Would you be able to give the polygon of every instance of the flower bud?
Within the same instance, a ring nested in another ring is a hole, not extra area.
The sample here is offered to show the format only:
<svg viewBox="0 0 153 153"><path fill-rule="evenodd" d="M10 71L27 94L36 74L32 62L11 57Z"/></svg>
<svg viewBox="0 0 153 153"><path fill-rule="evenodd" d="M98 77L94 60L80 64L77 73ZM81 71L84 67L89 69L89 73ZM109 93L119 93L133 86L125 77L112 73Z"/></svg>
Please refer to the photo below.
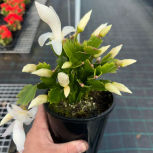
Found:
<svg viewBox="0 0 153 153"><path fill-rule="evenodd" d="M28 108L29 109L33 107L37 106L44 103L47 103L48 96L46 95L40 95L38 96L32 100Z"/></svg>
<svg viewBox="0 0 153 153"><path fill-rule="evenodd" d="M92 34L92 36L99 36L100 31L104 29L107 25L107 23L103 24L101 24Z"/></svg>
<svg viewBox="0 0 153 153"><path fill-rule="evenodd" d="M24 66L22 70L22 72L27 72L28 73L36 71L37 65L33 64L28 64Z"/></svg>
<svg viewBox="0 0 153 153"><path fill-rule="evenodd" d="M66 73L62 72L59 72L57 77L58 79L59 84L63 87L64 87L68 86L69 82L69 77Z"/></svg>
<svg viewBox="0 0 153 153"><path fill-rule="evenodd" d="M92 11L91 9L90 11L83 16L79 23L77 27L77 31L78 33L83 32L90 18Z"/></svg>
<svg viewBox="0 0 153 153"><path fill-rule="evenodd" d="M118 60L116 63L118 66L125 67L130 65L136 62L136 60L134 59L124 59L122 60Z"/></svg>
<svg viewBox="0 0 153 153"><path fill-rule="evenodd" d="M97 54L94 55L95 59L96 58L100 56L107 51L107 50L110 46L109 44L108 46L104 46L99 49L101 52Z"/></svg>
<svg viewBox="0 0 153 153"><path fill-rule="evenodd" d="M71 87L68 86L64 87L64 94L66 98L67 98L70 92L70 88Z"/></svg>
<svg viewBox="0 0 153 153"><path fill-rule="evenodd" d="M117 45L114 49L113 47L112 50L108 53L110 54L112 58L116 57L119 52L121 49L123 45L122 44L118 46Z"/></svg>
<svg viewBox="0 0 153 153"><path fill-rule="evenodd" d="M31 73L41 77L51 77L53 72L51 70L43 68L40 69L33 72Z"/></svg>
<svg viewBox="0 0 153 153"><path fill-rule="evenodd" d="M117 89L123 92L132 93L132 91L131 91L124 85L120 83L115 82L111 83L117 88L119 88Z"/></svg>
<svg viewBox="0 0 153 153"><path fill-rule="evenodd" d="M110 26L107 26L101 30L99 35L102 37L105 37L107 34L111 29L112 25L108 25Z"/></svg>
<svg viewBox="0 0 153 153"><path fill-rule="evenodd" d="M3 125L12 119L14 118L8 113L8 115L7 113L1 121L0 124L1 127Z"/></svg>
<svg viewBox="0 0 153 153"><path fill-rule="evenodd" d="M105 87L108 91L112 92L121 96L121 94L117 87L115 86L111 83L107 83L106 82Z"/></svg>
<svg viewBox="0 0 153 153"><path fill-rule="evenodd" d="M62 69L70 68L72 66L72 62L66 62L62 65Z"/></svg>

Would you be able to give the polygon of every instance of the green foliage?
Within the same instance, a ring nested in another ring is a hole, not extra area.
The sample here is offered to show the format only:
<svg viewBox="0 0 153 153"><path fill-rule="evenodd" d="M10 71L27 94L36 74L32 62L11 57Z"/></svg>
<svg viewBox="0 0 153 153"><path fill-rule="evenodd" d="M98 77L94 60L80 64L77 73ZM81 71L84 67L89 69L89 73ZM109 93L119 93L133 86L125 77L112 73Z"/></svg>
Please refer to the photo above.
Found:
<svg viewBox="0 0 153 153"><path fill-rule="evenodd" d="M68 39L64 42L63 47L65 52L69 59L69 61L73 62L72 63L72 67L75 68L81 66L83 61L84 61L90 57L91 56L85 53L82 45L77 42L76 42L72 40L68 40Z"/></svg>
<svg viewBox="0 0 153 153"><path fill-rule="evenodd" d="M98 54L101 52L101 51L96 48L95 48L91 46L85 46L84 49L86 53L91 55Z"/></svg>
<svg viewBox="0 0 153 153"><path fill-rule="evenodd" d="M62 99L63 95L64 96L62 88L60 86L56 86L56 87L51 88L48 93L48 100L50 104L55 103L59 103Z"/></svg>
<svg viewBox="0 0 153 153"><path fill-rule="evenodd" d="M113 56L109 53L104 56L103 55L106 49L100 48L103 41L99 35L95 33L96 37L92 35L89 40L85 40L82 44L77 39L78 32L68 38L64 38L62 42L62 53L57 59L57 65L55 69L56 70L52 70L53 73L51 77L40 77L40 82L36 85L26 85L18 95L18 104L24 105L26 106L34 97L36 93L37 88L40 89L44 89L48 91L48 102L56 106L58 103L63 102L69 104L73 104L78 103L84 98L89 96L91 91L106 91L105 85L107 89L106 83L111 83L111 81L103 79L103 75L109 73L114 73L118 70L117 59L112 58ZM44 62L37 65L37 70L43 68L51 70L51 66ZM71 64L67 67L62 65L66 62ZM103 56L96 58L95 56L96 54ZM62 72L60 76L61 77L59 80L59 73ZM65 86L65 82L69 82L66 84ZM68 92L70 88L70 94ZM64 90L64 88L67 89L68 90ZM61 79L61 82L58 81ZM64 83L64 79L66 80ZM68 93L68 95L64 93ZM72 62L72 67L71 65Z"/></svg>
<svg viewBox="0 0 153 153"><path fill-rule="evenodd" d="M102 81L94 79L89 79L87 82L87 84L91 87L89 88L93 91L104 91L105 90L104 83Z"/></svg>
<svg viewBox="0 0 153 153"><path fill-rule="evenodd" d="M84 45L85 43L87 46L96 47L94 48L99 48L102 42L102 39L99 37L95 36L91 36L89 40L88 41L84 41Z"/></svg>
<svg viewBox="0 0 153 153"><path fill-rule="evenodd" d="M117 65L113 62L109 62L111 63L107 63L102 66L101 65L101 70L102 74L108 73L112 73L116 72L117 68Z"/></svg>
<svg viewBox="0 0 153 153"><path fill-rule="evenodd" d="M17 99L17 103L23 105L23 106L27 106L35 96L37 88L37 85L27 84L29 85L24 86L24 87L19 93L17 96L18 100Z"/></svg>
<svg viewBox="0 0 153 153"><path fill-rule="evenodd" d="M37 66L37 70L42 69L40 68L51 69L51 66L45 62L41 63L40 61L39 64Z"/></svg>

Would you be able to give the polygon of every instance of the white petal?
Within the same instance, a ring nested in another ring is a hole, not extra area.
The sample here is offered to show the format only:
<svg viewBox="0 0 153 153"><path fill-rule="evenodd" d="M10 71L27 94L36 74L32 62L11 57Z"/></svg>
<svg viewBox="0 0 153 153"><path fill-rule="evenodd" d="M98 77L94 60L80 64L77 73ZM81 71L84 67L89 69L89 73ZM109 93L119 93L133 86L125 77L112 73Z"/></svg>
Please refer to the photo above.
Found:
<svg viewBox="0 0 153 153"><path fill-rule="evenodd" d="M106 45L108 46L104 46L98 49L102 51L98 54L95 54L94 57L96 57L96 58L100 56L107 51L110 46L111 45Z"/></svg>
<svg viewBox="0 0 153 153"><path fill-rule="evenodd" d="M13 140L16 146L18 151L21 152L23 152L24 148L25 138L26 137L25 134L23 126L23 123L17 120L16 119L13 129Z"/></svg>
<svg viewBox="0 0 153 153"><path fill-rule="evenodd" d="M32 73L32 74L42 77L51 77L53 73L51 70L44 68L42 68L33 72Z"/></svg>
<svg viewBox="0 0 153 153"><path fill-rule="evenodd" d="M75 28L72 26L66 26L64 27L63 27L62 31L63 37L64 37L72 32L75 32Z"/></svg>
<svg viewBox="0 0 153 153"><path fill-rule="evenodd" d="M2 120L1 119L0 126L1 126L8 122L9 121L13 119L13 118L9 113L7 114L6 114Z"/></svg>
<svg viewBox="0 0 153 153"><path fill-rule="evenodd" d="M37 2L35 2L36 7L39 15L42 20L49 25L53 33L55 39L60 40L62 40L61 25L60 19L59 18L57 14L53 8L52 6L48 7L44 5Z"/></svg>
<svg viewBox="0 0 153 153"><path fill-rule="evenodd" d="M69 82L69 77L66 73L62 72L59 72L57 76L59 84L63 87L64 87L68 86Z"/></svg>
<svg viewBox="0 0 153 153"><path fill-rule="evenodd" d="M27 120L23 123L27 125L31 124L31 123L34 119L38 109L39 108L36 107L32 108L32 109L28 111L27 118Z"/></svg>
<svg viewBox="0 0 153 153"><path fill-rule="evenodd" d="M91 9L90 11L85 14L81 19L77 27L77 29L79 33L83 31L84 31L84 30L90 19L90 18L92 11Z"/></svg>
<svg viewBox="0 0 153 153"><path fill-rule="evenodd" d="M28 114L27 116L28 112L27 110L24 110L18 106L13 104L8 104L7 107L7 109L10 115L14 117L13 118L20 121L20 122L24 122L28 120Z"/></svg>
<svg viewBox="0 0 153 153"><path fill-rule="evenodd" d="M62 42L54 40L52 40L51 43L55 52L57 55L61 55L62 51Z"/></svg>
<svg viewBox="0 0 153 153"><path fill-rule="evenodd" d="M35 71L37 69L37 65L33 64L28 64L24 66L22 70L22 72L30 73L31 72Z"/></svg>
<svg viewBox="0 0 153 153"><path fill-rule="evenodd" d="M115 58L118 54L122 48L123 47L122 43L121 45L115 47L111 49L112 50L108 53L110 54L112 58Z"/></svg>
<svg viewBox="0 0 153 153"><path fill-rule="evenodd" d="M116 64L122 67L125 67L135 63L137 61L134 59L122 59L124 60L119 60L115 63L118 63Z"/></svg>
<svg viewBox="0 0 153 153"><path fill-rule="evenodd" d="M45 33L39 36L38 41L39 45L42 46L44 45L47 40L48 39L52 40L53 38L53 34L49 32L47 33Z"/></svg>
<svg viewBox="0 0 153 153"><path fill-rule="evenodd" d="M106 82L105 87L108 91L112 92L121 96L121 94L117 87L116 87L111 83L107 83Z"/></svg>
<svg viewBox="0 0 153 153"><path fill-rule="evenodd" d="M72 66L72 62L68 61L66 61L62 66L61 68L63 69L70 68Z"/></svg>
<svg viewBox="0 0 153 153"><path fill-rule="evenodd" d="M105 37L110 30L111 30L112 25L110 25L101 30L100 34L98 34L102 37Z"/></svg>
<svg viewBox="0 0 153 153"><path fill-rule="evenodd" d="M6 130L1 137L5 137L11 134L12 133L15 122L16 121L12 122Z"/></svg>
<svg viewBox="0 0 153 153"><path fill-rule="evenodd" d="M66 98L67 98L70 92L70 88L71 87L68 86L64 87L64 94Z"/></svg>
<svg viewBox="0 0 153 153"><path fill-rule="evenodd" d="M37 106L41 104L49 102L48 101L48 96L46 95L40 95L38 96L32 100L30 104L28 109L32 108L33 107Z"/></svg>
<svg viewBox="0 0 153 153"><path fill-rule="evenodd" d="M34 118L38 110L38 107L35 107L31 109L28 111L28 115L29 114Z"/></svg>
<svg viewBox="0 0 153 153"><path fill-rule="evenodd" d="M103 24L102 24L91 34L94 36L98 36L101 30L105 28L107 25L107 23Z"/></svg>
<svg viewBox="0 0 153 153"><path fill-rule="evenodd" d="M125 85L117 82L113 82L112 84L117 88L119 88L117 89L123 92L132 93L132 91L128 89Z"/></svg>

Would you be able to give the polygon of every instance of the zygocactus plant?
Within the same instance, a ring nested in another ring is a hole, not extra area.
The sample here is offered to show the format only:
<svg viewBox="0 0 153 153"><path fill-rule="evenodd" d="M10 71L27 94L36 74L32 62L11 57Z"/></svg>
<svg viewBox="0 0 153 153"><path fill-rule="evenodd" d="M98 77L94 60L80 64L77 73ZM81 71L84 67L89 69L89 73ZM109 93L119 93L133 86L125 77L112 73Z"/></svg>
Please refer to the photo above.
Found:
<svg viewBox="0 0 153 153"><path fill-rule="evenodd" d="M103 39L111 29L112 25L107 25L107 23L100 25L97 29L93 31L89 39L84 41L80 43L77 38L79 33L83 32L90 18L92 11L90 11L86 14L83 17L78 25L76 30L70 26L65 27L61 31L61 23L59 18L55 11L52 7L48 7L36 2L36 6L38 13L40 17L44 22L48 24L52 31L52 34L51 32L41 35L38 40L40 46L43 46L47 40L49 40L47 44L51 46L51 48L57 56L57 67L52 70L50 64L44 63L46 62L35 64L28 64L22 68L22 72L30 73L36 75L40 77L40 82L34 85L30 84L26 85L20 92L17 96L18 99L17 104L21 106L24 110L28 108L30 109L44 103L48 103L55 111L60 112L64 111L65 115L69 115L73 116L76 112L80 113L87 108L90 108L87 110L95 109L96 105L93 100L92 94L94 94L100 91L109 91L119 95L123 92L132 93L126 86L120 83L109 80L103 79L103 76L108 73L116 73L119 68L125 67L132 64L137 61L133 59L125 59L121 60L116 58L123 45L119 45L112 48L107 54L106 52L110 47L110 45L102 46ZM1 125L15 117L9 112L2 121ZM47 94L39 95L35 98L36 92L39 89L44 89ZM23 149L23 146L18 146L20 153ZM73 34L66 37L65 36L73 32ZM26 110L25 114L29 112ZM24 119L24 124L26 121ZM25 117L26 120L26 114Z"/></svg>
<svg viewBox="0 0 153 153"><path fill-rule="evenodd" d="M31 85L29 90L29 85L25 86L18 96L19 97L18 104L25 105L25 106L29 104L36 92L36 90L32 90L32 87L36 87L38 89L47 89L48 91L47 100L43 101L44 103L48 102L51 104L57 104L61 102L65 102L71 104L75 104L80 102L84 97L88 97L91 91L109 91L121 95L121 91L122 92L132 93L127 87L120 83L115 82L108 80L104 80L102 76L107 73L116 73L119 68L127 66L136 62L136 60L132 59L125 59L121 60L116 58L123 45L119 45L111 49L108 53L104 55L104 54L110 47L110 45L105 46L101 46L103 39L111 29L112 25L107 25L107 23L100 25L91 35L89 39L84 41L81 43L76 39L79 33L83 32L90 18L92 11L90 11L86 14L83 17L78 25L76 30L72 27L65 27L61 31L61 23L58 16L55 11L52 7L48 7L36 2L36 6L39 15L42 20L49 25L53 33L48 33L41 35L38 41L41 47L49 38L49 44L57 56L57 64L56 68L52 71L50 64L45 63L33 64L28 64L24 67L22 71L26 72L40 76L41 82L36 85ZM32 103L42 104L42 97L39 102L39 97L36 97L37 101L33 100ZM75 33L66 38L63 37L71 32ZM28 95L27 94L32 96L26 96L26 100L24 95ZM34 104L30 104L31 107ZM45 9L48 11L43 11Z"/></svg>

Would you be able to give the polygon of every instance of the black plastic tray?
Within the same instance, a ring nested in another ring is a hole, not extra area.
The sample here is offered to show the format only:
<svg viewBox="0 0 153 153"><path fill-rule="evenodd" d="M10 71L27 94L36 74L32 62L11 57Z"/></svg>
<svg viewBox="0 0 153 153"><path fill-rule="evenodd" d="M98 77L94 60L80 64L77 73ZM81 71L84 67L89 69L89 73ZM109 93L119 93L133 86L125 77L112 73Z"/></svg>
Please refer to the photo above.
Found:
<svg viewBox="0 0 153 153"><path fill-rule="evenodd" d="M21 30L18 30L14 32L12 32L12 36L13 38L12 43L11 41L8 45L4 46L3 47L0 43L0 51L8 50L12 50L15 46L18 40L19 36L23 30L24 28L24 22L27 15L27 13L30 8L31 7L34 0L30 0L32 1L27 5L26 6L25 14L23 16L23 22L21 22L22 27ZM0 15L0 25L4 24L8 24L3 20L4 16Z"/></svg>

